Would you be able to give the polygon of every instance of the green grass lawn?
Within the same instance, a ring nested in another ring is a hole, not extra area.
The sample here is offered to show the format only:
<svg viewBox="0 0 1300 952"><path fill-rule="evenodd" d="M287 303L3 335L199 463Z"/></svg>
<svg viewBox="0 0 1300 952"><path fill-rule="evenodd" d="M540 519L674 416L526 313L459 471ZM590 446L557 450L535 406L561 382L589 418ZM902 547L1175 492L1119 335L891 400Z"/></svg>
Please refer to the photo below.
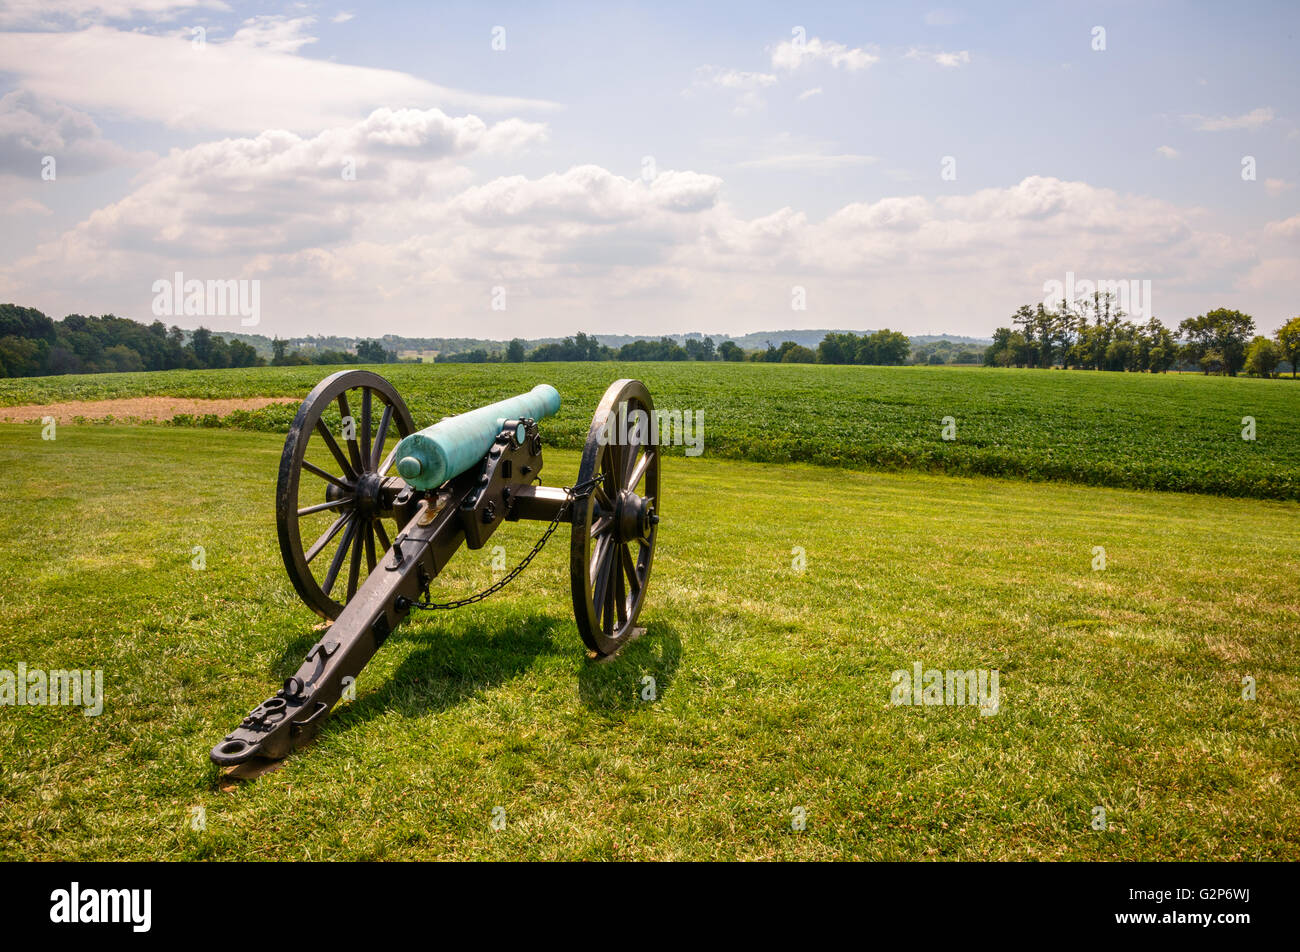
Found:
<svg viewBox="0 0 1300 952"><path fill-rule="evenodd" d="M103 668L107 701L98 718L68 708L0 707L0 859L435 858L1300 859L1299 504L1015 481L671 457L665 463L664 520L644 617L649 632L609 663L587 662L570 615L565 532L505 592L475 607L414 620L386 643L314 745L253 782L223 783L207 752L250 709L273 692L319 635L280 566L272 511L279 436L228 430L61 426L52 443L34 426L0 426L0 456L13 501L0 512L0 668ZM1299 392L1281 383L1043 374L1033 382L1106 379L1124 396L1201 387L1204 418L1260 410L1261 434L1285 432L1269 415ZM1002 707L991 717L971 707L891 707L891 671L924 667L999 670ZM476 590L492 578L488 551L461 552L435 597ZM550 368L521 368L505 382L471 367L456 406L523 387ZM764 368L762 380L810 393L824 368ZM524 523L496 535L514 562L542 526ZM547 449L549 485L573 479L577 454ZM590 416L595 388L566 381L570 418ZM1010 374L949 373L955 387L1013 386ZM872 407L849 390L826 398L829 416ZM664 403L689 402L697 394L681 376ZM436 411L431 388L411 398L423 418ZM1107 831L1090 829L1095 806L1107 809ZM190 829L192 807L206 809L206 831ZM640 700L646 675L656 678L657 700ZM191 569L192 547L202 545L208 568ZM1093 571L1094 546L1106 548L1107 568ZM1258 698L1242 699L1245 676L1256 679ZM793 570L793 547L806 550L806 570ZM806 810L806 830L792 830L794 808ZM896 371L899 388L927 373ZM505 829L492 829L494 807L504 808Z"/></svg>
<svg viewBox="0 0 1300 952"><path fill-rule="evenodd" d="M608 383L621 375L645 380L659 408L704 411L705 453L710 457L1060 480L1100 485L1300 500L1300 385L1290 380L947 367L869 367L706 363L486 364L482 365L390 365L374 368L392 379L421 425L526 390L543 381L557 386L566 402L559 416L547 425L549 446L581 448L595 406ZM197 397L304 396L331 368L319 367L117 374L0 380L0 406L147 395ZM230 414L224 425L284 432L295 411L294 405ZM1256 420L1256 440L1242 440L1243 418ZM942 440L942 419L953 417L956 440Z"/></svg>

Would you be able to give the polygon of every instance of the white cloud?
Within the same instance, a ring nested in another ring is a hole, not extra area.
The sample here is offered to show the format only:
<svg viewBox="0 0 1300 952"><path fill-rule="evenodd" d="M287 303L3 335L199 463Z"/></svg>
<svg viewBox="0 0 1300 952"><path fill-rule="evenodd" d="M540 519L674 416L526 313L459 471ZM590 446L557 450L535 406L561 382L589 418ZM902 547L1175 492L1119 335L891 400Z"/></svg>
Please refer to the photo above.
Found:
<svg viewBox="0 0 1300 952"><path fill-rule="evenodd" d="M295 53L304 45L317 42L317 38L307 32L315 21L313 17L288 18L282 16L266 15L246 19L227 43L285 53Z"/></svg>
<svg viewBox="0 0 1300 952"><path fill-rule="evenodd" d="M405 73L311 59L286 51L302 39L301 26L287 27L291 20L271 24L261 17L225 43L211 39L198 49L187 38L155 36L97 26L71 33L0 33L0 64L24 86L46 97L83 109L186 128L253 134L272 128L306 131L347 124L383 105L417 108L467 108L496 114L552 108L555 104L538 100L482 95L439 86Z"/></svg>
<svg viewBox="0 0 1300 952"><path fill-rule="evenodd" d="M358 332L357 317L382 301L385 330L434 336L472 325L476 336L509 336L523 319L536 335L610 326L610 306L618 304L618 329L674 330L663 321L666 307L689 325L738 330L788 315L789 286L803 284L818 303L806 318L814 323L851 314L864 327L897 322L900 313L957 331L983 332L1017 303L1036 300L1044 281L1066 273L1152 278L1160 317L1178 318L1181 287L1195 308L1208 280L1226 289L1264 257L1250 234L1226 234L1205 220L1208 213L1076 182L1034 176L1010 186L939 198L904 195L848 204L818 222L790 207L747 219L725 203L721 179L692 171L666 171L647 183L590 164L534 178L513 175L474 185L455 159L489 147L498 128L471 119L393 112L307 139L281 132L208 144L168 155L130 196L105 208L0 274L0 294L55 311L91 308L145 317L151 281L178 268L197 275L262 278L265 332ZM362 157L355 183L339 179L337 161L350 150ZM1259 294L1291 294L1273 268L1258 276ZM493 314L487 296L496 284L510 289L510 313ZM1300 234L1300 218L1271 227L1277 238ZM953 289L984 309L954 307ZM808 162L835 162L835 156L817 155Z"/></svg>
<svg viewBox="0 0 1300 952"><path fill-rule="evenodd" d="M793 71L806 64L821 62L829 63L832 67L855 71L866 68L879 61L879 56L863 48L850 48L843 44L814 37L803 42L795 39L780 42L771 52L771 61L773 68Z"/></svg>
<svg viewBox="0 0 1300 952"><path fill-rule="evenodd" d="M1179 151L1172 147L1167 145L1160 145L1155 151L1166 158L1171 159L1175 159L1180 155Z"/></svg>
<svg viewBox="0 0 1300 952"><path fill-rule="evenodd" d="M103 137L99 128L89 115L58 103L47 100L27 90L16 90L0 97L0 172L38 179L41 173L44 156L53 156L58 176L78 176L137 161L137 156Z"/></svg>
<svg viewBox="0 0 1300 952"><path fill-rule="evenodd" d="M263 253L289 254L350 240L366 225L418 212L421 203L446 199L468 184L469 173L454 162L476 153L506 153L543 138L546 127L513 119L490 126L475 116L449 117L437 110L380 110L361 122L306 138L278 129L249 138L226 139L172 152L141 174L139 186L127 196L96 211L56 241L38 250L31 263L79 261L76 271L82 280L99 280L133 256L162 259L203 257L218 249L236 249L243 258Z"/></svg>
<svg viewBox="0 0 1300 952"><path fill-rule="evenodd" d="M696 68L693 83L693 89L717 88L736 94L734 112L739 115L743 115L760 110L765 106L761 91L776 84L777 77L771 74L738 70L710 65Z"/></svg>
<svg viewBox="0 0 1300 952"><path fill-rule="evenodd" d="M798 95L798 100L802 101L822 94L824 90L820 86L807 89Z"/></svg>
<svg viewBox="0 0 1300 952"><path fill-rule="evenodd" d="M355 15L354 13L347 11L340 11L331 18L331 22L337 24L345 23L353 19Z"/></svg>
<svg viewBox="0 0 1300 952"><path fill-rule="evenodd" d="M1263 183L1265 188L1270 195L1279 195L1296 188L1295 183L1279 178L1268 178Z"/></svg>
<svg viewBox="0 0 1300 952"><path fill-rule="evenodd" d="M767 73L749 72L715 66L704 66L696 69L695 80L697 85L715 86L731 90L752 90L770 87L777 82L776 76Z"/></svg>
<svg viewBox="0 0 1300 952"><path fill-rule="evenodd" d="M1300 240L1300 213L1285 220L1270 222L1265 225L1265 233L1271 237L1292 241Z"/></svg>
<svg viewBox="0 0 1300 952"><path fill-rule="evenodd" d="M23 198L8 203L0 208L0 216L11 216L34 215L46 216L52 214L51 210L41 202L28 198Z"/></svg>
<svg viewBox="0 0 1300 952"><path fill-rule="evenodd" d="M913 46L905 55L908 59L924 59L946 68L955 68L967 65L972 61L969 51L964 50L951 52L943 51L924 50Z"/></svg>
<svg viewBox="0 0 1300 952"><path fill-rule="evenodd" d="M1274 110L1270 107L1261 107L1239 116L1230 116L1208 117L1196 114L1191 114L1183 117L1195 124L1196 131L1207 131L1212 132L1242 130L1257 130L1275 119Z"/></svg>
<svg viewBox="0 0 1300 952"><path fill-rule="evenodd" d="M649 182L625 179L597 166L587 165L535 179L518 176L497 179L485 185L469 189L451 203L451 208L472 223L484 227L565 222L591 224L633 221L651 211L687 214L703 211L716 205L721 179L692 172L664 171Z"/></svg>

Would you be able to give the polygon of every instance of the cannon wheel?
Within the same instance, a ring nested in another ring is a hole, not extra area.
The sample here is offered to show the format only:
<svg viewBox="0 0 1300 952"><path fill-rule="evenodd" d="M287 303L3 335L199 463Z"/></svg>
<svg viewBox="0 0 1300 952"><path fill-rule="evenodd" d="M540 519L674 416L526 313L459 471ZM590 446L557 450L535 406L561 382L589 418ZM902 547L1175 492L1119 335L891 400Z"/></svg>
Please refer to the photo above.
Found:
<svg viewBox="0 0 1300 952"><path fill-rule="evenodd" d="M326 620L336 619L362 580L362 563L368 573L387 550L400 525L390 531L383 520L393 518L392 499L403 483L393 469L397 441L415 430L411 414L394 387L386 379L370 371L344 370L325 378L302 402L289 431L281 458L276 497L277 525L281 551L290 579L303 601Z"/></svg>
<svg viewBox="0 0 1300 952"><path fill-rule="evenodd" d="M585 645L598 655L611 655L637 633L636 623L645 595L656 541L660 495L660 453L638 420L653 420L653 400L642 381L625 379L610 385L595 413L580 463L578 485L599 476L591 492L576 498L572 518L571 557L571 586L576 623Z"/></svg>

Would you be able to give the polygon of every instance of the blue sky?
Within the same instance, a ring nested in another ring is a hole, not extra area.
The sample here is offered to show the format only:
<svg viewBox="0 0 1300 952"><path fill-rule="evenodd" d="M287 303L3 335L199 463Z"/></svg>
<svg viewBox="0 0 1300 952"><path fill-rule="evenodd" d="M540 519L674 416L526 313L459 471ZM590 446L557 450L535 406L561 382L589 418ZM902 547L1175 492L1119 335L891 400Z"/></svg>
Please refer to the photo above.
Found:
<svg viewBox="0 0 1300 952"><path fill-rule="evenodd" d="M1069 270L1088 280L1151 280L1155 314L1169 325L1218 305L1243 308L1268 332L1300 311L1300 115L1295 4L1085 3L977 4L245 4L183 0L89 0L70 3L0 3L0 296L56 314L110 312L150 321L153 282L182 270L187 278L261 282L260 332L511 337L590 331L651 333L837 326L984 335ZM228 316L175 317L183 325L238 329ZM43 161L53 156L58 175L42 178Z"/></svg>

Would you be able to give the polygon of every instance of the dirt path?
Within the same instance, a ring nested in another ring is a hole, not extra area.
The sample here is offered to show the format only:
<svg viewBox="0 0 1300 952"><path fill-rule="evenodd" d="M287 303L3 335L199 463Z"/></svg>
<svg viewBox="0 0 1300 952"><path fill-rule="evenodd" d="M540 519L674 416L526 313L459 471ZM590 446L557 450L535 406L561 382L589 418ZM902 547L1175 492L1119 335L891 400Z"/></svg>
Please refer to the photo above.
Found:
<svg viewBox="0 0 1300 952"><path fill-rule="evenodd" d="M263 397L236 399L204 399L163 396L151 396L93 401L77 401L38 405L0 407L0 422L41 422L46 416L53 416L59 424L71 423L75 417L81 416L89 420L100 420L111 415L115 422L144 421L168 421L178 414L225 416L235 410L252 410L275 404L292 404L300 402L296 397Z"/></svg>

